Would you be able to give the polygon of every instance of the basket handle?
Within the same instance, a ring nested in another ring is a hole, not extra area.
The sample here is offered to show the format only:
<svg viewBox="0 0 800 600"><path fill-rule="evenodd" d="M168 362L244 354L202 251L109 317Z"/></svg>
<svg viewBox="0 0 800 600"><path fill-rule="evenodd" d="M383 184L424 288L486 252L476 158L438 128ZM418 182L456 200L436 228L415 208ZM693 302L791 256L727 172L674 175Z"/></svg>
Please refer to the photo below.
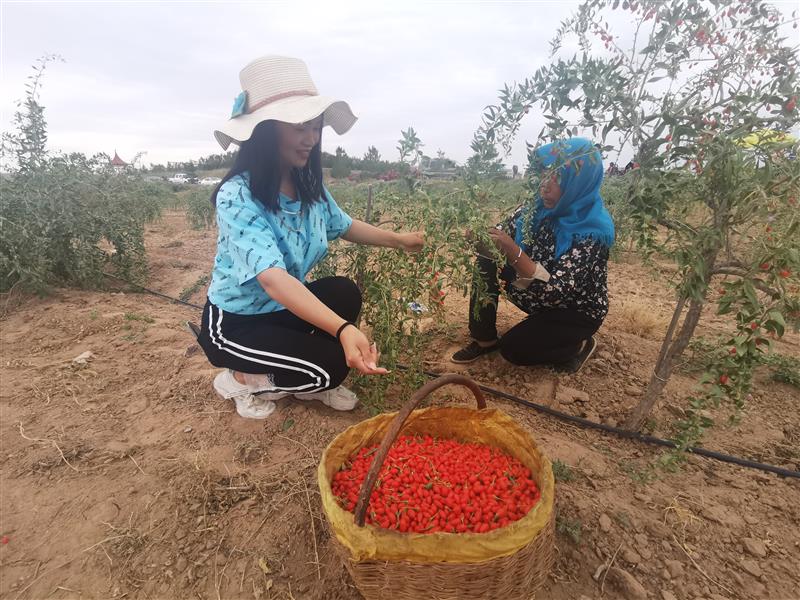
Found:
<svg viewBox="0 0 800 600"><path fill-rule="evenodd" d="M470 389L474 395L479 409L486 409L486 401L478 385L471 379L462 375L450 373L441 376L427 383L417 390L400 410L391 423L381 443L361 488L355 510L355 523L360 527L364 527L367 507L380 471L391 446L394 442L408 417L424 398L436 389L452 383L462 385Z"/></svg>

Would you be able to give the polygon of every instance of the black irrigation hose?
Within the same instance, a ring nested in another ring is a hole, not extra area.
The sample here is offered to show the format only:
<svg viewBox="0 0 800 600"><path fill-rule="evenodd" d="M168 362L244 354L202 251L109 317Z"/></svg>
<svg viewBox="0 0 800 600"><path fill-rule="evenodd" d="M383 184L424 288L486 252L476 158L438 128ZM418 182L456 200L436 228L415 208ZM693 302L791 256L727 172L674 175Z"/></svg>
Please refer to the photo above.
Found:
<svg viewBox="0 0 800 600"><path fill-rule="evenodd" d="M195 308L202 311L203 307L189 302L174 298L159 292L131 282L127 280L108 273L102 273L107 277L117 280L140 290L172 302Z"/></svg>
<svg viewBox="0 0 800 600"><path fill-rule="evenodd" d="M672 441L613 426L599 423L583 418L568 414L550 407L529 401L479 383L479 387L483 391L571 423L587 428L595 429L645 443L670 448L676 448L677 444ZM686 452L709 458L746 467L774 473L784 477L800 478L800 471L795 471L726 454L698 447L689 447ZM443 374L423 370L423 374L429 377L438 377ZM397 365L401 370L408 370L409 366Z"/></svg>
<svg viewBox="0 0 800 600"><path fill-rule="evenodd" d="M494 395L582 427L594 429L617 435L621 437L653 445L671 448L676 448L677 444L672 441L613 426L599 423L520 398L511 394L481 384L477 384L481 390ZM686 450L693 454L745 467L774 473L783 477L800 478L800 471L795 471L698 447L691 447ZM103 273L107 276L120 281L163 299L197 309L204 310L201 306L178 299L169 296L110 274ZM429 377L438 377L443 374L423 370L423 374ZM400 370L409 370L407 365L396 365Z"/></svg>

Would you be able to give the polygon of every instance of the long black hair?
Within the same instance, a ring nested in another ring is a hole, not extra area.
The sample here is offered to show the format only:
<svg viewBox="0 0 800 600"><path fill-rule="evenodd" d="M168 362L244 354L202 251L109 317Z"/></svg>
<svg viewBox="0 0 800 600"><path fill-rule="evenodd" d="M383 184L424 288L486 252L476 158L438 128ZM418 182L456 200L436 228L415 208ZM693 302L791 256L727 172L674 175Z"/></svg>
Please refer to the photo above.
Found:
<svg viewBox="0 0 800 600"><path fill-rule="evenodd" d="M269 120L258 123L249 139L241 143L234 164L211 195L211 204L216 205L217 194L224 183L243 172L249 172L249 187L253 197L268 210L275 212L280 208L279 200L281 177L280 160L278 146L278 133L275 121ZM299 199L304 207L322 200L322 192L321 139L312 149L307 163L302 169L292 168L291 173Z"/></svg>

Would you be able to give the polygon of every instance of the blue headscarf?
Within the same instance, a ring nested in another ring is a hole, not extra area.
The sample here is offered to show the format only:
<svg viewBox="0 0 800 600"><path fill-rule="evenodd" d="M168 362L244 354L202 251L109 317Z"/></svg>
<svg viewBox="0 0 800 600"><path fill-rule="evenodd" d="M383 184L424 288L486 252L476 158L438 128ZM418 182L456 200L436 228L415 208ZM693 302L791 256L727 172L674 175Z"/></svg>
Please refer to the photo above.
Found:
<svg viewBox="0 0 800 600"><path fill-rule="evenodd" d="M533 215L525 210L518 216L515 242L523 246L525 235L523 223L528 222L529 232L535 233L545 218L551 221L556 240L556 259L568 251L575 241L591 238L610 248L614 241L614 224L599 194L604 172L601 155L589 139L575 137L545 145L538 149L534 158L535 168L542 170L557 167L560 175L561 198L553 209L546 209L537 191Z"/></svg>

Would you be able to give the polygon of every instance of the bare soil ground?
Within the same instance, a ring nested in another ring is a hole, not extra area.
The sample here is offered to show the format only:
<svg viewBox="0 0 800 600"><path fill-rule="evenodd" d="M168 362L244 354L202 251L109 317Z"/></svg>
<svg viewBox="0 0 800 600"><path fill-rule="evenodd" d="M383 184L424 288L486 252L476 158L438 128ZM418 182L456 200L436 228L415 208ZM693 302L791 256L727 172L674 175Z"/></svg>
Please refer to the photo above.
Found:
<svg viewBox="0 0 800 600"><path fill-rule="evenodd" d="M183 327L185 319L200 320L197 311L143 293L60 291L47 298L29 298L2 319L0 498L1 503L0 594L3 598L245 598L348 599L360 597L332 548L320 509L315 468L322 450L339 431L369 416L366 407L345 414L288 399L268 421L245 421L211 391L214 372ZM796 481L695 457L678 473L669 474L649 468L659 449L565 424L516 405L489 398L526 427L552 459L562 462L557 489L558 533L557 561L552 576L537 598L568 599L627 598L661 600L800 598L800 487ZM515 368L496 356L458 370L446 358L465 338L466 300L448 296L443 319L431 324L430 368L439 371L461 370L480 382L576 414L616 425L636 402L650 374L671 309L671 294L666 283L632 260L610 266L611 312L599 335L599 353L579 375L563 376L546 369ZM726 425L726 411L715 411L719 423L705 441L707 447L796 469L800 466L800 392L770 379L765 371L758 375L752 399L737 426ZM214 250L214 232L189 230L181 213L171 213L149 228L150 287L175 297L196 287L189 300L202 304L205 287L196 283L209 272ZM674 376L652 423L656 435L666 435L695 379L683 373ZM457 388L438 391L433 402L469 402L469 398ZM798 354L800 338L791 333L777 347L784 354ZM700 332L711 337L725 322L708 314ZM520 314L504 303L500 322L510 326ZM604 582L592 576L613 557L613 567ZM84 365L72 361L87 350L93 354ZM387 408L396 407L400 399L387 398Z"/></svg>

